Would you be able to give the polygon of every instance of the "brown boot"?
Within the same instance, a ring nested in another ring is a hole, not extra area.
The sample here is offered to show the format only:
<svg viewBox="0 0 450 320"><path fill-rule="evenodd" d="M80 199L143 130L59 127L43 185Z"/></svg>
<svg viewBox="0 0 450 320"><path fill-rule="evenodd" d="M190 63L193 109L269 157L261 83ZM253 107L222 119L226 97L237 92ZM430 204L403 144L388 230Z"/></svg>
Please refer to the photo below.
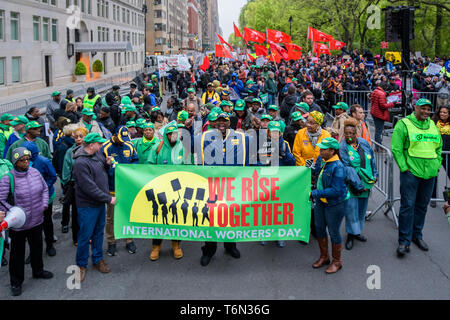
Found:
<svg viewBox="0 0 450 320"><path fill-rule="evenodd" d="M172 241L172 246L175 260L176 259L181 259L183 257L183 253L181 248L180 247L180 242L178 241Z"/></svg>
<svg viewBox="0 0 450 320"><path fill-rule="evenodd" d="M159 259L160 249L161 251L161 245L153 245L152 247L152 251L150 255L150 260L154 261Z"/></svg>
<svg viewBox="0 0 450 320"><path fill-rule="evenodd" d="M80 271L80 283L84 281L85 279L87 268L81 267L79 267Z"/></svg>
<svg viewBox="0 0 450 320"><path fill-rule="evenodd" d="M104 260L101 260L99 263L93 266L96 269L100 272L103 273L108 273L110 272L110 268L109 267Z"/></svg>
<svg viewBox="0 0 450 320"><path fill-rule="evenodd" d="M319 268L326 264L328 264L330 263L330 259L328 249L328 238L326 237L324 238L317 238L319 244L320 252L320 258L311 266L314 268Z"/></svg>
<svg viewBox="0 0 450 320"><path fill-rule="evenodd" d="M337 244L339 245L333 244L332 245L332 257L333 259L331 265L324 271L328 274L336 273L336 272L342 268L341 254L342 250L342 244Z"/></svg>

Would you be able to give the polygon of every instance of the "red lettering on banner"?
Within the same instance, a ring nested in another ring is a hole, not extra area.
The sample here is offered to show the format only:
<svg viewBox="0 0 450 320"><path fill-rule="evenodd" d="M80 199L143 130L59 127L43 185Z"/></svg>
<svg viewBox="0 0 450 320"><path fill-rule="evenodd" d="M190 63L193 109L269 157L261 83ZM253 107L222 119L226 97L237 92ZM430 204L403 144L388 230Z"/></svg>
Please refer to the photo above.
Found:
<svg viewBox="0 0 450 320"><path fill-rule="evenodd" d="M269 190L265 187L269 186L269 179L267 178L261 178L259 181L259 186L262 192L259 193L259 200L264 202L269 200L270 195Z"/></svg>
<svg viewBox="0 0 450 320"><path fill-rule="evenodd" d="M225 179L226 178L217 178L219 177L214 178L214 183L212 177L208 177L209 193L209 197L210 201L215 201L215 195L217 195L218 199L216 200L222 201L224 197Z"/></svg>
<svg viewBox="0 0 450 320"><path fill-rule="evenodd" d="M242 204L241 209L241 226L250 226L249 223L246 222L246 217L250 214L245 210L251 205L246 204Z"/></svg>
<svg viewBox="0 0 450 320"><path fill-rule="evenodd" d="M277 197L276 196L276 191L279 190L279 187L274 184L278 181L279 181L279 178L271 178L270 183L271 191L271 201L276 201L280 199Z"/></svg>
<svg viewBox="0 0 450 320"><path fill-rule="evenodd" d="M291 203L283 203L283 225L288 225L286 224L292 225L293 223L293 204Z"/></svg>
<svg viewBox="0 0 450 320"><path fill-rule="evenodd" d="M251 204L251 206L254 210L253 217L254 222L254 226L258 226L258 221L259 209L261 206L261 204Z"/></svg>
<svg viewBox="0 0 450 320"><path fill-rule="evenodd" d="M218 209L218 226L220 227L224 227L228 226L228 207L227 205L222 203L223 204L219 204Z"/></svg>
<svg viewBox="0 0 450 320"><path fill-rule="evenodd" d="M252 180L249 178L242 178L242 201L254 201L252 199ZM248 200L247 199L247 194L248 196Z"/></svg>
<svg viewBox="0 0 450 320"><path fill-rule="evenodd" d="M262 207L262 224L263 226L268 225L272 225L272 205L270 204L263 204Z"/></svg>
<svg viewBox="0 0 450 320"><path fill-rule="evenodd" d="M228 201L235 201L235 198L231 196L231 191L235 189L235 188L236 187L232 186L232 182L236 179L234 178L227 178L227 182L226 199Z"/></svg>
<svg viewBox="0 0 450 320"><path fill-rule="evenodd" d="M281 203L277 203L272 206L274 206L273 219L274 217L273 224L276 225L281 225L281 223L282 222L278 221L278 216L281 214L280 209Z"/></svg>
<svg viewBox="0 0 450 320"><path fill-rule="evenodd" d="M209 208L209 222L211 227L215 226L214 225L214 208L218 205L215 203L209 203L207 204Z"/></svg>
<svg viewBox="0 0 450 320"><path fill-rule="evenodd" d="M240 210L240 206L236 204L231 204L229 209L230 219L230 226L232 227L236 227L240 226L240 218L238 215L234 215L235 212L239 212Z"/></svg>

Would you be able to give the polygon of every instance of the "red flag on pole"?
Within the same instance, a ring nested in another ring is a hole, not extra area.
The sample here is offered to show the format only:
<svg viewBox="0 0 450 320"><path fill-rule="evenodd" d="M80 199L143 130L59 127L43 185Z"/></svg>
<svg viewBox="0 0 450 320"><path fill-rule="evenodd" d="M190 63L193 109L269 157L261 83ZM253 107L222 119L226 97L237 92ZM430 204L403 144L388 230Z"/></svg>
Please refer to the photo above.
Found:
<svg viewBox="0 0 450 320"><path fill-rule="evenodd" d="M222 45L218 44L217 43L215 51L215 55L216 57L229 58L233 58L229 51Z"/></svg>
<svg viewBox="0 0 450 320"><path fill-rule="evenodd" d="M314 42L314 51L312 51L318 55L318 56L322 54L326 54L331 55L331 53L328 47L324 44L316 42Z"/></svg>
<svg viewBox="0 0 450 320"><path fill-rule="evenodd" d="M330 42L333 38L332 36L322 32L316 29L309 27L308 38L308 39L312 39L312 41L317 42L317 41Z"/></svg>
<svg viewBox="0 0 450 320"><path fill-rule="evenodd" d="M250 54L247 53L247 56L252 62L256 60L256 58L255 58Z"/></svg>
<svg viewBox="0 0 450 320"><path fill-rule="evenodd" d="M218 37L221 44L224 45L228 46L229 49L232 53L233 51L233 50L232 46L228 43L218 34L217 33L217 37Z"/></svg>
<svg viewBox="0 0 450 320"><path fill-rule="evenodd" d="M205 56L203 60L203 64L199 66L201 70L206 71L210 66L210 62L208 56Z"/></svg>
<svg viewBox="0 0 450 320"><path fill-rule="evenodd" d="M234 31L235 39L238 37L243 38L243 37L240 31L234 23L233 22L234 27Z"/></svg>
<svg viewBox="0 0 450 320"><path fill-rule="evenodd" d="M338 41L334 39L333 38L330 42L330 50L340 50L347 45L345 44L347 43L344 43L340 41Z"/></svg>
<svg viewBox="0 0 450 320"><path fill-rule="evenodd" d="M272 51L270 56L269 61L271 61L276 63L280 63L281 62L281 58L282 58L278 52L276 51Z"/></svg>
<svg viewBox="0 0 450 320"><path fill-rule="evenodd" d="M281 31L275 30L267 29L267 39L276 43L286 43L284 42L290 43L291 41L291 37L287 34Z"/></svg>
<svg viewBox="0 0 450 320"><path fill-rule="evenodd" d="M296 60L300 59L302 52L302 47L292 43L285 43L286 48L288 52L289 58L289 60Z"/></svg>
<svg viewBox="0 0 450 320"><path fill-rule="evenodd" d="M255 30L248 28L244 27L244 40L247 41L251 41L255 42L262 43L266 40L265 34Z"/></svg>
<svg viewBox="0 0 450 320"><path fill-rule="evenodd" d="M267 56L268 54L268 50L265 46L254 44L255 52L257 56Z"/></svg>
<svg viewBox="0 0 450 320"><path fill-rule="evenodd" d="M289 56L287 50L283 48L275 43L269 40L268 41L269 45L272 52L276 51L283 60L289 61Z"/></svg>

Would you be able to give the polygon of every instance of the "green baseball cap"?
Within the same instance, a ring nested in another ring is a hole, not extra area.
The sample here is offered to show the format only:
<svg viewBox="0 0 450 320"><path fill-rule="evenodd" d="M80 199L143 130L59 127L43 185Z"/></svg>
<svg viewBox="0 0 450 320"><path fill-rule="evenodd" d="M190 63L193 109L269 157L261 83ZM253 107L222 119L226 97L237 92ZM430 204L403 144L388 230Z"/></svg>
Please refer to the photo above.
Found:
<svg viewBox="0 0 450 320"><path fill-rule="evenodd" d="M284 133L286 128L286 125L284 121L282 120L278 120L278 121L280 124L281 129L281 133Z"/></svg>
<svg viewBox="0 0 450 320"><path fill-rule="evenodd" d="M268 110L274 110L278 111L279 107L278 109L278 106L274 105L269 105Z"/></svg>
<svg viewBox="0 0 450 320"><path fill-rule="evenodd" d="M276 121L270 121L268 125L268 130L271 131L277 131L282 132L282 130L280 122Z"/></svg>
<svg viewBox="0 0 450 320"><path fill-rule="evenodd" d="M195 89L194 88L190 88L186 91L189 93L195 93Z"/></svg>
<svg viewBox="0 0 450 320"><path fill-rule="evenodd" d="M349 107L348 104L347 104L344 102L339 102L334 106L332 106L332 108L337 109L344 109L342 110L347 111Z"/></svg>
<svg viewBox="0 0 450 320"><path fill-rule="evenodd" d="M241 99L240 99L236 101L234 109L236 111L243 111L245 108L245 101Z"/></svg>
<svg viewBox="0 0 450 320"><path fill-rule="evenodd" d="M230 101L224 100L222 102L221 100L220 106L228 106L233 107L233 105Z"/></svg>
<svg viewBox="0 0 450 320"><path fill-rule="evenodd" d="M132 102L130 98L128 97L130 96L124 96L121 100L121 104L124 105L128 104L132 104Z"/></svg>
<svg viewBox="0 0 450 320"><path fill-rule="evenodd" d="M60 93L62 92L57 91L53 91L55 92L52 92L51 96L54 97L62 94Z"/></svg>
<svg viewBox="0 0 450 320"><path fill-rule="evenodd" d="M246 83L246 85L253 84L254 84L256 83L252 80L248 80Z"/></svg>
<svg viewBox="0 0 450 320"><path fill-rule="evenodd" d="M109 141L108 140L101 137L99 133L88 133L84 138L84 142L85 144L89 144L98 142L99 143L103 143L107 141Z"/></svg>
<svg viewBox="0 0 450 320"><path fill-rule="evenodd" d="M136 107L131 104L125 104L122 108L122 113L124 113L129 111L133 112L136 112Z"/></svg>
<svg viewBox="0 0 450 320"><path fill-rule="evenodd" d="M150 122L145 122L143 123L142 123L141 127L142 129L151 128L154 130L155 130L154 124Z"/></svg>
<svg viewBox="0 0 450 320"><path fill-rule="evenodd" d="M151 77L151 79L153 79L157 78L157 77L154 73Z"/></svg>
<svg viewBox="0 0 450 320"><path fill-rule="evenodd" d="M11 115L12 114L6 113L2 115L0 119L0 121L12 120L15 118Z"/></svg>
<svg viewBox="0 0 450 320"><path fill-rule="evenodd" d="M129 127L127 128L132 127L136 127L137 125L135 121L129 121L127 122L126 123L126 127Z"/></svg>
<svg viewBox="0 0 450 320"><path fill-rule="evenodd" d="M152 83L148 83L147 82L146 87L152 88L153 86L153 84Z"/></svg>
<svg viewBox="0 0 450 320"><path fill-rule="evenodd" d="M221 108L217 107L214 107L211 111L211 112L215 112L215 113L219 114L223 112Z"/></svg>
<svg viewBox="0 0 450 320"><path fill-rule="evenodd" d="M265 114L261 116L261 121L263 120L267 120L271 121L273 120L272 116L268 115L269 114Z"/></svg>
<svg viewBox="0 0 450 320"><path fill-rule="evenodd" d="M340 146L338 141L334 138L330 137L329 137L322 139L322 140L317 146L322 149L328 149L330 148L339 150Z"/></svg>
<svg viewBox="0 0 450 320"><path fill-rule="evenodd" d="M251 102L253 102L251 103L257 102L261 104L263 102L258 98L253 98Z"/></svg>
<svg viewBox="0 0 450 320"><path fill-rule="evenodd" d="M179 112L178 112L177 116L177 120L182 121L186 121L189 117L189 115L187 111L183 110Z"/></svg>
<svg viewBox="0 0 450 320"><path fill-rule="evenodd" d="M40 128L44 126L40 124L36 121L32 121L30 122L25 125L25 129L26 131L30 129L36 128Z"/></svg>
<svg viewBox="0 0 450 320"><path fill-rule="evenodd" d="M175 132L179 129L178 128L176 124L171 123L171 124L168 125L165 130L164 134L166 135L170 133Z"/></svg>
<svg viewBox="0 0 450 320"><path fill-rule="evenodd" d="M420 106L427 105L433 106L432 102L430 100L423 98L422 98L418 100L416 104L416 106Z"/></svg>
<svg viewBox="0 0 450 320"><path fill-rule="evenodd" d="M302 103L296 103L295 106L300 109L301 109L305 112L309 112L310 108L308 104L304 102L300 102Z"/></svg>
<svg viewBox="0 0 450 320"><path fill-rule="evenodd" d="M205 105L207 109L211 111L215 106L213 103L208 103Z"/></svg>
<svg viewBox="0 0 450 320"><path fill-rule="evenodd" d="M292 81L298 81L298 79L296 78L292 78Z"/></svg>
<svg viewBox="0 0 450 320"><path fill-rule="evenodd" d="M212 113L211 111L208 115L208 121L213 122L217 120L218 116L218 114L217 113L212 111Z"/></svg>
<svg viewBox="0 0 450 320"><path fill-rule="evenodd" d="M155 107L151 109L151 112L161 111L162 110L158 107Z"/></svg>
<svg viewBox="0 0 450 320"><path fill-rule="evenodd" d="M299 111L296 111L291 114L291 118L293 121L297 121L300 120L304 121L304 119Z"/></svg>
<svg viewBox="0 0 450 320"><path fill-rule="evenodd" d="M95 113L89 108L84 108L81 112L82 115L93 116L95 116Z"/></svg>
<svg viewBox="0 0 450 320"><path fill-rule="evenodd" d="M223 118L224 119L228 121L230 120L229 115L227 113L223 112L217 115L217 119Z"/></svg>
<svg viewBox="0 0 450 320"><path fill-rule="evenodd" d="M9 123L13 126L15 126L21 124L26 124L30 121L24 116L16 116L18 117L14 117L12 121Z"/></svg>
<svg viewBox="0 0 450 320"><path fill-rule="evenodd" d="M142 127L148 122L145 119L141 118L140 118L136 120L136 127L144 128Z"/></svg>

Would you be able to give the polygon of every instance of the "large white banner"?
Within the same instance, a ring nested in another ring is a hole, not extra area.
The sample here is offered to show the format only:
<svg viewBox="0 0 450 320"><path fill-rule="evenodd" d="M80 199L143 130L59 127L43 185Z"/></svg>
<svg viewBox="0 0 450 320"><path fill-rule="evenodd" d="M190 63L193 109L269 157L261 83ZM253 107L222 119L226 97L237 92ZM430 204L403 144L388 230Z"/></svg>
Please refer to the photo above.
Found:
<svg viewBox="0 0 450 320"><path fill-rule="evenodd" d="M158 69L161 77L167 76L167 73L173 68L174 68L181 72L188 71L190 70L191 66L188 57L184 55L174 55L172 56L157 56L158 65Z"/></svg>

